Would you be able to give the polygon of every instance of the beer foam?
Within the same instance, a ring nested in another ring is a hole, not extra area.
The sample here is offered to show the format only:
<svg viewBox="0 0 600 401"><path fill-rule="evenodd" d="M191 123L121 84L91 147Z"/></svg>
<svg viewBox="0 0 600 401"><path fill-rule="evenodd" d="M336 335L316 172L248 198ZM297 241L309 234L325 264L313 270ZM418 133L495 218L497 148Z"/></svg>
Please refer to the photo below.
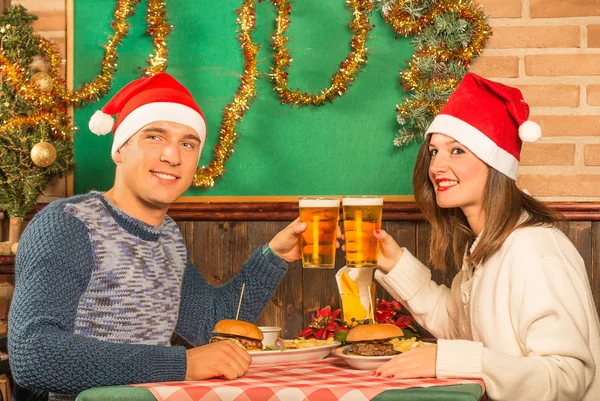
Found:
<svg viewBox="0 0 600 401"><path fill-rule="evenodd" d="M299 199L299 207L304 208L309 207L313 208L318 207L339 207L340 203L340 199L313 199Z"/></svg>
<svg viewBox="0 0 600 401"><path fill-rule="evenodd" d="M371 197L351 197L347 198L343 198L341 203L345 206L379 206L383 205L383 198Z"/></svg>

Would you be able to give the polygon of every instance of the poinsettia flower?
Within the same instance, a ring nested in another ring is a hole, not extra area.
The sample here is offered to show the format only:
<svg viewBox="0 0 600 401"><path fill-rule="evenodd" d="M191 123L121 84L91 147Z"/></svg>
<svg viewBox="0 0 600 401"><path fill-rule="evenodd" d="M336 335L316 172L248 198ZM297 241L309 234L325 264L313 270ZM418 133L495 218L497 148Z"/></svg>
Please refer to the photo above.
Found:
<svg viewBox="0 0 600 401"><path fill-rule="evenodd" d="M378 309L375 313L375 318L376 322L381 323L391 323L396 314L397 313L390 309Z"/></svg>
<svg viewBox="0 0 600 401"><path fill-rule="evenodd" d="M414 331L416 331L414 318L409 314L403 313L403 307L399 302L393 301L379 300L376 310L375 318L378 323L394 324L401 328L410 328Z"/></svg>
<svg viewBox="0 0 600 401"><path fill-rule="evenodd" d="M383 310L390 309L394 311L395 312L400 312L402 309L402 305L397 301L387 301L382 299L380 300L377 308Z"/></svg>
<svg viewBox="0 0 600 401"><path fill-rule="evenodd" d="M340 330L349 330L343 326L341 322L337 317L341 312L341 308L331 312L331 308L328 306L320 310L317 310L317 316L313 315L311 323L298 334L297 337L314 338L324 340L335 335L336 332Z"/></svg>
<svg viewBox="0 0 600 401"><path fill-rule="evenodd" d="M416 330L414 326L415 319L412 316L408 315L399 315L399 317L395 320L394 324L399 327L402 328L411 328L412 330Z"/></svg>

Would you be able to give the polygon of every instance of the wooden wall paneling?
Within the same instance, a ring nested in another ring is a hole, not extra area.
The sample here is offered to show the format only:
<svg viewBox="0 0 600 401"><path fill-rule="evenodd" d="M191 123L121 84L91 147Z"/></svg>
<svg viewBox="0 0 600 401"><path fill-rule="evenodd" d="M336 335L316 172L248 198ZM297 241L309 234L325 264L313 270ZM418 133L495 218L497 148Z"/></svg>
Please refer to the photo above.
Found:
<svg viewBox="0 0 600 401"><path fill-rule="evenodd" d="M303 296L302 287L303 287L301 263L295 262L290 264L287 272L272 298L265 308L258 321L259 325L282 327L281 338L291 338L303 328ZM280 231L287 226L288 222L280 221L271 221L267 222L248 222L248 256L258 247L263 245L268 242Z"/></svg>
<svg viewBox="0 0 600 401"><path fill-rule="evenodd" d="M229 233L229 259L224 262L230 264L230 270L234 276L241 270L243 265L250 256L257 246L251 246L250 244L254 239L249 232L252 222L234 221L223 222L223 230Z"/></svg>
<svg viewBox="0 0 600 401"><path fill-rule="evenodd" d="M592 266L590 278L590 281L595 302L596 306L596 310L600 313L600 222L592 222L592 242L591 246L592 252Z"/></svg>
<svg viewBox="0 0 600 401"><path fill-rule="evenodd" d="M304 317L303 318L302 327L306 327L312 320L313 315L315 315L317 309L321 309L329 305L334 310L341 308L341 300L335 276L338 270L345 265L345 253L341 248L344 241L340 240L340 247L336 251L335 268L331 269L324 269L302 268L300 260L299 263L303 276L303 286L302 290L303 308Z"/></svg>
<svg viewBox="0 0 600 401"><path fill-rule="evenodd" d="M187 229L185 239L191 252L191 260L210 284L217 286L225 284L233 278L241 268L242 263L238 262L247 252L247 222L237 222L233 226L230 222L224 221L218 222L214 221L200 222L192 222L192 230ZM232 251L232 243L238 248Z"/></svg>
<svg viewBox="0 0 600 401"><path fill-rule="evenodd" d="M188 221L176 221L182 235L184 241L189 250L191 256L194 246L193 237L193 228L194 222ZM191 262L194 262L193 258Z"/></svg>
<svg viewBox="0 0 600 401"><path fill-rule="evenodd" d="M195 221L291 221L298 216L298 202L255 202L251 201L229 202L216 201L181 202L173 204L169 209L168 214L176 220ZM600 221L600 202L546 202L547 206L554 210L562 213L568 221ZM414 202L407 202L392 201L384 203L383 218L387 221L399 221L403 220L416 221L423 221L424 217ZM42 208L44 204L36 204L31 211L31 215Z"/></svg>
<svg viewBox="0 0 600 401"><path fill-rule="evenodd" d="M408 250L422 262L426 263L429 257L429 249L431 229L429 224L425 221L418 221L416 228L416 235L415 248L413 249L408 248Z"/></svg>
<svg viewBox="0 0 600 401"><path fill-rule="evenodd" d="M303 275L303 285L302 292L304 319L303 317L302 328L310 323L317 309L321 309L329 305L334 310L341 307L340 297L335 277L336 269L312 269L301 267Z"/></svg>
<svg viewBox="0 0 600 401"><path fill-rule="evenodd" d="M592 255L592 222L587 221L573 221L569 222L559 222L558 227L572 242L582 257L584 261L590 281L591 281L593 268Z"/></svg>
<svg viewBox="0 0 600 401"><path fill-rule="evenodd" d="M431 226L425 221L419 221L417 224L417 228L416 232L417 236L416 243L416 255L419 260L431 268L432 278L437 284L446 284L449 288L457 271L453 263L447 265L444 271L431 267L429 261L429 250L431 234Z"/></svg>
<svg viewBox="0 0 600 401"><path fill-rule="evenodd" d="M9 240L8 239L8 224L9 224L7 215L4 211L0 210L0 242Z"/></svg>

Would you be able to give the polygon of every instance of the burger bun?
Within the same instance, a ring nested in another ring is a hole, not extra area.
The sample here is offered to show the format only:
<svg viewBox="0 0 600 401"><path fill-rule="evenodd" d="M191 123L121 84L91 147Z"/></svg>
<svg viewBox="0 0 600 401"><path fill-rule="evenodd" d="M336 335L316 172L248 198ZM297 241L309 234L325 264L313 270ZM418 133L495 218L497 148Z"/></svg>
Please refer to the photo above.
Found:
<svg viewBox="0 0 600 401"><path fill-rule="evenodd" d="M213 330L213 334L218 335L224 335L233 336L244 337L260 341L264 339L263 333L257 326L252 323L244 321L231 319L227 319L217 322Z"/></svg>
<svg viewBox="0 0 600 401"><path fill-rule="evenodd" d="M379 341L403 336L404 334L401 328L392 324L361 324L351 329L346 338L346 342L349 342Z"/></svg>

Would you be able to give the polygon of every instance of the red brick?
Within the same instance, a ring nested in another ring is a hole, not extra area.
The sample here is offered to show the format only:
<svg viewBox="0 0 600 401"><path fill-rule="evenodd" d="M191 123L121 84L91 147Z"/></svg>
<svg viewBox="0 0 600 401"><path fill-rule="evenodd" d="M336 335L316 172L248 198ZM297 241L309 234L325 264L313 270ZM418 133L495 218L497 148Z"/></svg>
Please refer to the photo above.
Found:
<svg viewBox="0 0 600 401"><path fill-rule="evenodd" d="M518 77L518 57L512 56L481 56L476 58L472 65L472 71L480 75L490 78L511 78Z"/></svg>
<svg viewBox="0 0 600 401"><path fill-rule="evenodd" d="M567 25L565 26L502 26L494 27L492 36L486 46L488 48L580 48L580 27L573 25Z"/></svg>
<svg viewBox="0 0 600 401"><path fill-rule="evenodd" d="M587 85L586 90L587 103L590 105L595 106L600 106L600 85Z"/></svg>
<svg viewBox="0 0 600 401"><path fill-rule="evenodd" d="M590 48L596 48L600 47L600 25L588 25L587 28L587 46Z"/></svg>
<svg viewBox="0 0 600 401"><path fill-rule="evenodd" d="M530 118L541 126L543 136L596 136L600 135L600 118L595 115L561 115L563 116L550 115L548 116L531 116Z"/></svg>
<svg viewBox="0 0 600 401"><path fill-rule="evenodd" d="M598 75L600 68L600 54L558 54L556 55L531 55L525 57L525 71L528 76L593 76Z"/></svg>
<svg viewBox="0 0 600 401"><path fill-rule="evenodd" d="M584 147L584 164L587 166L600 166L600 144L585 144Z"/></svg>
<svg viewBox="0 0 600 401"><path fill-rule="evenodd" d="M576 85L513 85L522 91L524 98L529 105L535 107L576 107L579 105L580 93L580 87Z"/></svg>
<svg viewBox="0 0 600 401"><path fill-rule="evenodd" d="M567 17L590 16L595 16L600 15L600 0L530 0L530 14L532 18L554 18Z"/></svg>
<svg viewBox="0 0 600 401"><path fill-rule="evenodd" d="M555 196L570 197L574 196L587 197L596 197L600 196L600 174L596 175L590 174L567 174L555 175L533 174L518 175L517 183L520 188L528 190L531 195L536 196Z"/></svg>
<svg viewBox="0 0 600 401"><path fill-rule="evenodd" d="M574 165L576 144L564 144L528 143L523 145L521 156L520 164L524 166L541 165L541 166L548 165L560 166L563 165Z"/></svg>
<svg viewBox="0 0 600 401"><path fill-rule="evenodd" d="M484 13L492 18L520 18L522 14L522 4L521 0L478 0L477 3L481 4L484 8Z"/></svg>

